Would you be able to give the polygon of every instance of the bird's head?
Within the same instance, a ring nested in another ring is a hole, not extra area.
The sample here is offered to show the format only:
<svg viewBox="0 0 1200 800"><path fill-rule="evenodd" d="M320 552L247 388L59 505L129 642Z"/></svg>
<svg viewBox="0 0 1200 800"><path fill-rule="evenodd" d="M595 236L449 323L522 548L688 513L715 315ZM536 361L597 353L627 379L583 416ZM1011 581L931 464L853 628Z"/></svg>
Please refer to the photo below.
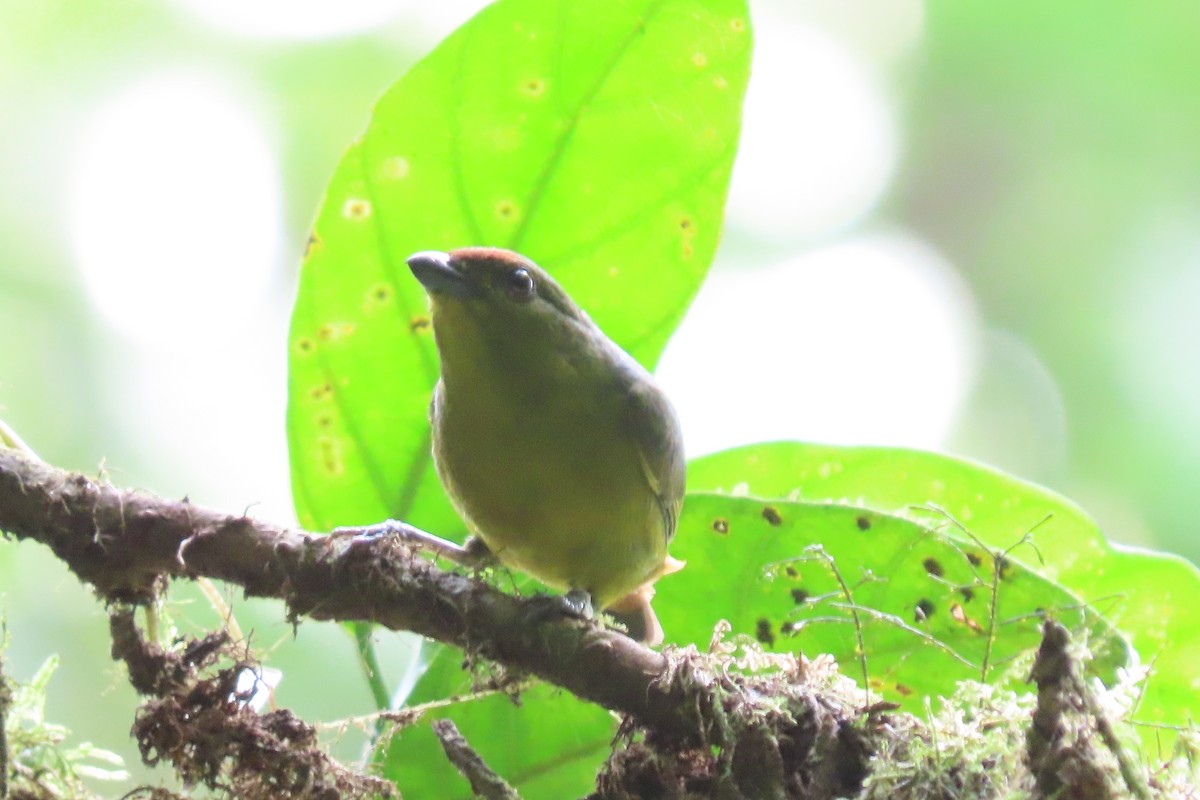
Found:
<svg viewBox="0 0 1200 800"><path fill-rule="evenodd" d="M599 333L585 314L547 272L527 258L514 252L498 248L470 247L447 252L425 251L411 256L407 262L414 275L431 297L434 330L444 361L455 351L487 350L490 358L525 361L538 355L572 351Z"/></svg>

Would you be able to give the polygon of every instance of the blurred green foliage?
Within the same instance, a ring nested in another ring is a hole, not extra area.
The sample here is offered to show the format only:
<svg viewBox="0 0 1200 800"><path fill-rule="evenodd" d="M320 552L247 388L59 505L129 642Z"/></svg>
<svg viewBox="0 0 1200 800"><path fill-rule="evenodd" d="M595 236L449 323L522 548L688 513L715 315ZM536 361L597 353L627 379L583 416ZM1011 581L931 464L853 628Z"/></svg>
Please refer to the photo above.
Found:
<svg viewBox="0 0 1200 800"><path fill-rule="evenodd" d="M1061 392L1067 428L1066 461L1031 476L1095 506L1111 536L1160 545L1197 559L1200 549L1187 500L1200 464L1200 424L1194 400L1200 390L1200 340L1190 314L1173 314L1172 294L1197 297L1200 268L1200 148L1200 107L1195 98L1195 76L1200 73L1200 7L1183 1L1151 5L1102 0L1086 9L1026 0L998 5L935 0L927 5L926 40L907 82L903 105L908 153L885 214L914 227L947 254L969 280L988 326L1015 332L1042 359ZM960 437L980 458L1003 446L1004 420L992 414L993 431L962 430ZM1021 468L1019 453L1000 465Z"/></svg>
<svg viewBox="0 0 1200 800"><path fill-rule="evenodd" d="M0 718L5 774L0 775L0 783L12 797L66 797L83 800L95 797L82 780L84 776L109 783L127 780L130 774L123 769L123 760L116 754L86 742L67 746L71 734L65 727L47 720L45 708L50 681L59 665L58 657L49 657L38 669L27 683L10 683L0 670ZM4 643L0 640L0 657Z"/></svg>

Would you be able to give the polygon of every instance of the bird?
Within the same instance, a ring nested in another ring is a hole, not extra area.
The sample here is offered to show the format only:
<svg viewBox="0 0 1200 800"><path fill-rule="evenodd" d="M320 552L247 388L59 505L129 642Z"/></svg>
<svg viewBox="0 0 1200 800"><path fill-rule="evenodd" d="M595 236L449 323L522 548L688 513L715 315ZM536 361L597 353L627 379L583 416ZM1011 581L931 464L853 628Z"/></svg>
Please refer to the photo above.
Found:
<svg viewBox="0 0 1200 800"><path fill-rule="evenodd" d="M546 270L514 251L488 247L468 247L445 252L423 250L406 262L429 296L433 333L441 367L430 408L433 459L450 500L473 534L459 553L464 564L496 561L534 577L553 589L565 590L564 607L580 616L604 609L625 623L631 636L653 646L663 641L663 631L650 604L656 580L684 566L667 552L677 528L685 492L686 466L680 422L671 402L649 372L603 333Z"/></svg>

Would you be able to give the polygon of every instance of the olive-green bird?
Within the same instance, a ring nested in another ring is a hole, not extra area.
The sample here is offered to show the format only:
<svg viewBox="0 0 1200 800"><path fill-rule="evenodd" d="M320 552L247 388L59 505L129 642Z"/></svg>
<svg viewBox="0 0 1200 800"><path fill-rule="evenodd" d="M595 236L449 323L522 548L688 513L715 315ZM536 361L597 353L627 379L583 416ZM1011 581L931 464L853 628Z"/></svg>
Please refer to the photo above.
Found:
<svg viewBox="0 0 1200 800"><path fill-rule="evenodd" d="M475 246L450 252L421 252L408 259L409 266L430 296L434 334L441 361L441 374L432 401L433 451L438 473L452 501L478 538L464 550L480 552L479 539L497 559L567 593L576 608L608 609L628 624L632 634L654 645L662 641L662 630L650 606L654 580L684 566L668 554L683 500L686 470L680 427L672 405L648 372L609 339L544 270L517 252Z"/></svg>

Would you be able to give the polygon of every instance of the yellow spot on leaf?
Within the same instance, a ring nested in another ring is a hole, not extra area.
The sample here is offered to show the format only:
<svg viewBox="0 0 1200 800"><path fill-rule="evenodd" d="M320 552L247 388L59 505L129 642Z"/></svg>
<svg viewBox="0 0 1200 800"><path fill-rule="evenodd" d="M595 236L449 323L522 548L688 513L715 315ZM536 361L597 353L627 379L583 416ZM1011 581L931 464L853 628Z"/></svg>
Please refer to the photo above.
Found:
<svg viewBox="0 0 1200 800"><path fill-rule="evenodd" d="M519 210L516 204L511 200L506 199L498 202L495 207L496 216L502 220L507 221L515 221L519 214Z"/></svg>
<svg viewBox="0 0 1200 800"><path fill-rule="evenodd" d="M295 345L297 352L303 355L311 354L315 348L315 344L310 338L301 338L296 341Z"/></svg>
<svg viewBox="0 0 1200 800"><path fill-rule="evenodd" d="M745 32L746 28L746 21L741 18L733 18L729 24L731 29L735 32L740 33Z"/></svg>
<svg viewBox="0 0 1200 800"><path fill-rule="evenodd" d="M353 323L345 322L340 322L336 323L326 323L320 326L317 331L317 338L323 342L331 342L349 335L353 333L355 329Z"/></svg>
<svg viewBox="0 0 1200 800"><path fill-rule="evenodd" d="M728 80L724 76L718 75L713 77L712 83L715 88L719 90L724 90L728 88Z"/></svg>
<svg viewBox="0 0 1200 800"><path fill-rule="evenodd" d="M520 87L522 92L528 96L533 97L540 97L546 92L546 83L544 79L540 78L532 78L523 82Z"/></svg>
<svg viewBox="0 0 1200 800"><path fill-rule="evenodd" d="M317 441L323 466L329 475L341 475L344 471L344 465L341 455L341 448L338 440L330 436L320 436Z"/></svg>
<svg viewBox="0 0 1200 800"><path fill-rule="evenodd" d="M702 52L695 52L691 59L693 64L698 68L703 68L708 65L708 60L706 54Z"/></svg>
<svg viewBox="0 0 1200 800"><path fill-rule="evenodd" d="M412 319L410 323L410 330L416 333L427 331L431 326L431 320L425 316L419 316Z"/></svg>
<svg viewBox="0 0 1200 800"><path fill-rule="evenodd" d="M395 156L385 160L381 166L381 173L384 178L390 180L403 180L409 175L410 169L410 164L408 160L401 156Z"/></svg>
<svg viewBox="0 0 1200 800"><path fill-rule="evenodd" d="M346 200L343 206L343 216L348 219L355 220L363 220L370 216L372 210L370 202L364 199L358 198L351 198Z"/></svg>
<svg viewBox="0 0 1200 800"><path fill-rule="evenodd" d="M378 305L384 305L389 303L393 297L393 292L392 288L389 284L380 282L374 285L367 292L364 304L367 308Z"/></svg>

